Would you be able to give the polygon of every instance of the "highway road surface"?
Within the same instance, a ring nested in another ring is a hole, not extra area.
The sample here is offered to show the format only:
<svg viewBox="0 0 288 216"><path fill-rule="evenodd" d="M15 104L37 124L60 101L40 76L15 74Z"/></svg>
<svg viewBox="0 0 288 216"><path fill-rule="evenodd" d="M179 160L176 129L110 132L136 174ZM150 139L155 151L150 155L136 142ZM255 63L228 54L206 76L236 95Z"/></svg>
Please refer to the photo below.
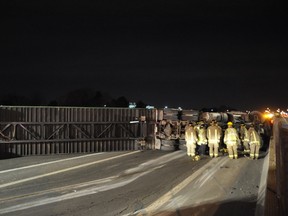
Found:
<svg viewBox="0 0 288 216"><path fill-rule="evenodd" d="M201 216L218 215L261 215L263 207L263 199L267 169L267 156L266 152L261 152L262 157L257 160L250 160L243 156L238 159L229 159L226 155L214 158L205 157L198 161L194 161L181 150L172 152L155 150L148 150L143 152L139 151L123 152L110 152L90 154L38 156L24 157L0 160L0 215L27 216L35 215L40 216L87 216L157 215L197 215Z"/></svg>

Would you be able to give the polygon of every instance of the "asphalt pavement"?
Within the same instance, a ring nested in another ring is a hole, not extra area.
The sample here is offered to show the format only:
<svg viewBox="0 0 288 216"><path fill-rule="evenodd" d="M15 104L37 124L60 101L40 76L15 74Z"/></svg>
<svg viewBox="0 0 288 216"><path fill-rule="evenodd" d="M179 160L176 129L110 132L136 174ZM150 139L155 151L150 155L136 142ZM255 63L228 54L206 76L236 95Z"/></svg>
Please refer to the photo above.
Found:
<svg viewBox="0 0 288 216"><path fill-rule="evenodd" d="M0 160L0 187L1 191L0 200L0 215L11 215L24 216L38 215L42 216L71 215L99 215L103 216L120 215L233 215L254 215L263 208L263 189L265 185L265 164L267 160L267 156L263 151L259 160L250 160L242 155L239 159L230 160L226 155L216 158L203 157L200 161L194 161L183 151L168 152L156 150L148 150L143 152L139 151L123 152L112 152L89 154L40 156L25 157Z"/></svg>

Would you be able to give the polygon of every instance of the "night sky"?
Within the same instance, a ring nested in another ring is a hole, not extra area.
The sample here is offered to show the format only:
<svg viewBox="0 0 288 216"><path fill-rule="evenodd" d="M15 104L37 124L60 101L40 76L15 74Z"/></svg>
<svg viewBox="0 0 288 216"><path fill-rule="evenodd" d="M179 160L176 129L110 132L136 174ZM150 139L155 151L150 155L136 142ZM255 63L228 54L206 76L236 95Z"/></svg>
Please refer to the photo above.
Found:
<svg viewBox="0 0 288 216"><path fill-rule="evenodd" d="M123 0L116 1L106 0L92 1L79 0L59 1L2 0L0 4L1 12L0 59L0 96L8 94L31 95L36 94L48 100L54 99L72 90L84 88L90 88L108 93L113 97L125 96L130 101L141 101L159 108L164 106L197 109L208 107L228 106L243 110L250 109L281 108L286 110L288 106L287 67L288 37L286 8L279 1L241 0L192 0L188 1L174 0L151 1Z"/></svg>

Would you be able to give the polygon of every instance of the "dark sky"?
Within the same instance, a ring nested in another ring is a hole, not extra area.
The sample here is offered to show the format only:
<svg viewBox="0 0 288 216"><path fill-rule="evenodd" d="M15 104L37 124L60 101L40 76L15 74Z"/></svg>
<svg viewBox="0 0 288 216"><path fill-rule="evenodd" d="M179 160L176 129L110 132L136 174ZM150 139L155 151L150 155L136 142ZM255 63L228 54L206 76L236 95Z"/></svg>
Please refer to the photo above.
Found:
<svg viewBox="0 0 288 216"><path fill-rule="evenodd" d="M287 65L288 37L286 8L278 1L213 0L173 1L101 0L38 1L2 0L0 4L1 16L0 52L1 62L0 95L9 94L31 95L37 94L50 99L56 98L72 90L83 88L90 88L108 93L113 97L125 96L131 101L141 100L156 107L178 107L189 108L217 107L224 105L240 109L288 108Z"/></svg>

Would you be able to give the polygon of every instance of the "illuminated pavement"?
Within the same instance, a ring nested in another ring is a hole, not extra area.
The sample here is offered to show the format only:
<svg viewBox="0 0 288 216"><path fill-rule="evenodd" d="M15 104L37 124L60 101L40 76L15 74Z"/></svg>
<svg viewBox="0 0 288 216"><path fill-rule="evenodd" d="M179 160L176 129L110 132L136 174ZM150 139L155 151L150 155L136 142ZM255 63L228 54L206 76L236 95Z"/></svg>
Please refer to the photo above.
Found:
<svg viewBox="0 0 288 216"><path fill-rule="evenodd" d="M204 158L199 161L193 161L186 155L184 151L166 152L156 150L141 152L116 152L85 155L63 156L41 156L1 160L0 173L0 186L1 190L0 201L0 215L7 215L88 215L174 215L224 215L228 214L237 215L255 215L255 211L261 211L263 181L265 173L263 165L267 157L256 160L252 160L242 157L236 160L232 160L225 156L214 159Z"/></svg>

